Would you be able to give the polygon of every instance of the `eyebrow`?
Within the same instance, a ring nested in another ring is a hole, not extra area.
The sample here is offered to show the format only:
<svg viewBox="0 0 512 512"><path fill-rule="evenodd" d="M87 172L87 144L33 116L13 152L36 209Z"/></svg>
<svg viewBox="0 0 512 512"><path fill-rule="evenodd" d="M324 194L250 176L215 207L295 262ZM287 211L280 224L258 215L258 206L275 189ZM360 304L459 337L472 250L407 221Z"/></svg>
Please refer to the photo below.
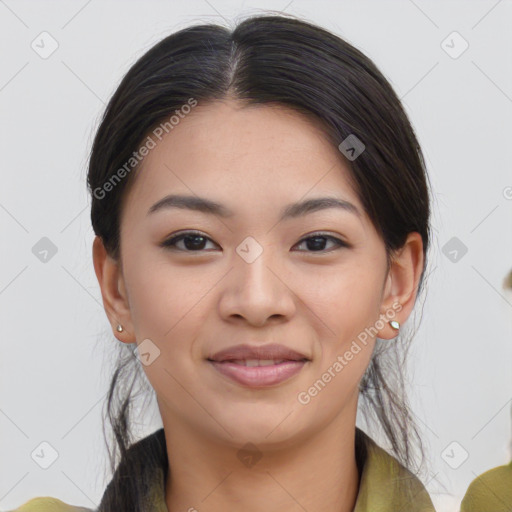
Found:
<svg viewBox="0 0 512 512"><path fill-rule="evenodd" d="M148 215L167 209L176 208L200 212L227 218L234 216L234 212L225 206L212 200L196 196L180 195L167 195L151 206L147 214ZM318 197L287 205L282 211L280 221L288 219L300 217L310 213L331 208L335 208L343 210L361 217L361 213L357 207L348 201L333 197Z"/></svg>

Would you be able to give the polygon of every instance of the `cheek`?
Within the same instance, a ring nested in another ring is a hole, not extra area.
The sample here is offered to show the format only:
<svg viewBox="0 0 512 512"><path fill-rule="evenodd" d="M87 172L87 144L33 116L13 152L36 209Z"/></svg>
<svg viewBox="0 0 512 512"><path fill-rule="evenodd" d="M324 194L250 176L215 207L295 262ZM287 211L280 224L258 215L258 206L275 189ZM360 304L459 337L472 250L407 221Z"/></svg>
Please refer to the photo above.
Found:
<svg viewBox="0 0 512 512"><path fill-rule="evenodd" d="M370 325L378 318L380 305L380 285L382 278L376 270L347 262L347 264L336 269L330 268L320 269L301 280L299 296L308 307L315 315L322 327L322 334L320 338L339 348Z"/></svg>
<svg viewBox="0 0 512 512"><path fill-rule="evenodd" d="M126 278L129 288L131 315L137 343L147 339L156 345L158 357L150 364L143 367L150 383L162 400L174 397L169 403L188 403L189 398L182 386L191 392L196 389L199 383L196 378L198 361L202 354L200 342L204 339L205 328L216 306L212 301L214 288L225 273L225 269L216 268L206 265L183 267L172 265L160 255L154 256L159 251L153 251L150 257L140 253L125 265Z"/></svg>
<svg viewBox="0 0 512 512"><path fill-rule="evenodd" d="M129 283L130 308L137 339L154 338L162 343L170 342L182 329L201 325L200 320L204 315L203 298L215 284L217 280L213 267L203 266L190 267L186 268L170 263L160 251L153 249L144 255L144 251L138 252L132 259L127 258L125 269L127 283ZM194 334L189 332L189 338Z"/></svg>
<svg viewBox="0 0 512 512"><path fill-rule="evenodd" d="M383 270L377 265L364 264L364 257L353 257L336 271L326 268L324 273L318 272L301 283L302 300L316 315L309 315L315 320L317 327L315 352L317 356L317 361L314 367L314 380L307 385L313 386L310 395L307 389L303 389L311 399L318 392L318 398L312 399L313 409L320 413L321 409L328 408L331 403L343 404L357 393L359 383L371 359L375 341L369 328L379 319L381 284L383 277L379 272Z"/></svg>
<svg viewBox="0 0 512 512"><path fill-rule="evenodd" d="M315 351L317 358L312 369L312 377L297 393L298 402L304 405L308 415L322 421L327 421L327 417L332 417L347 406L356 408L359 383L371 359L375 341L365 330L379 318L380 290L374 283L380 283L378 276L371 272L362 273L348 272L331 275L327 278L314 281L323 288L309 289L309 297L303 301L309 306L316 304L312 308L321 320L317 333Z"/></svg>
<svg viewBox="0 0 512 512"><path fill-rule="evenodd" d="M188 404L193 408L187 391L197 395L197 353L198 346L195 340L199 339L208 314L213 306L207 294L218 280L210 271L202 270L198 267L186 269L171 265L168 261L154 260L140 253L134 258L128 260L125 266L126 280L129 284L130 310L136 338L138 345L148 338L157 348L157 356L149 365L143 365L143 369L149 381L166 408L176 410L189 408L179 404Z"/></svg>

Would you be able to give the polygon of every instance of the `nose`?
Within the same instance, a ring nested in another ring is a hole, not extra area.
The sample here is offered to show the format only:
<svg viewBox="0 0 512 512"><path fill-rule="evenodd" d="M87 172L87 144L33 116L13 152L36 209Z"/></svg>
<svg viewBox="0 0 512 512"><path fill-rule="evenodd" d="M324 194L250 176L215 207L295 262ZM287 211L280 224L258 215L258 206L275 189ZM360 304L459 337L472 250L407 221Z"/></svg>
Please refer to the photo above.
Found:
<svg viewBox="0 0 512 512"><path fill-rule="evenodd" d="M280 322L291 319L296 309L295 301L296 297L281 266L275 264L275 260L270 262L270 250L266 248L258 258L250 263L246 261L237 254L234 255L234 267L224 281L224 287L220 297L219 306L220 313L223 318L230 321L244 321L254 326L262 327L269 322Z"/></svg>

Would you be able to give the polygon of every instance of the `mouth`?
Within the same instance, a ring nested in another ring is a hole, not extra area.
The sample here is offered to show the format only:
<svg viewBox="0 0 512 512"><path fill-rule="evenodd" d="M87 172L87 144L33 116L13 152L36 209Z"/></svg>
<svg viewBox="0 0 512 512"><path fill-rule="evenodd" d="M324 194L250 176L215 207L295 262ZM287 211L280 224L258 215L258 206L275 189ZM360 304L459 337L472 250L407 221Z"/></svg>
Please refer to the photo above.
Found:
<svg viewBox="0 0 512 512"><path fill-rule="evenodd" d="M238 345L219 352L207 359L215 370L239 384L248 387L265 387L279 384L298 374L310 359L304 355L281 345L272 345L260 346Z"/></svg>

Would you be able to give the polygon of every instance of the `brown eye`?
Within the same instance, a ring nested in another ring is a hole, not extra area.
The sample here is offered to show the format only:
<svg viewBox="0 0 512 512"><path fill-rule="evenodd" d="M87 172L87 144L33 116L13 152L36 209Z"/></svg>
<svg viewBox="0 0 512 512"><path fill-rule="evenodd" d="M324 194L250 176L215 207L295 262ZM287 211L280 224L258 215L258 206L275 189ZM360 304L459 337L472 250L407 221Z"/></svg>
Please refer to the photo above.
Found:
<svg viewBox="0 0 512 512"><path fill-rule="evenodd" d="M328 242L334 242L336 247L334 248L347 247L349 245L337 238L329 235L319 234L315 234L315 235L305 238L297 245L305 244L307 248L307 252L331 252L332 248L327 250L325 247Z"/></svg>
<svg viewBox="0 0 512 512"><path fill-rule="evenodd" d="M210 238L207 237L200 233L192 232L187 232L172 237L164 241L161 245L163 247L186 252L204 252L205 246L209 241L213 243ZM179 242L183 242L182 246L178 246Z"/></svg>

